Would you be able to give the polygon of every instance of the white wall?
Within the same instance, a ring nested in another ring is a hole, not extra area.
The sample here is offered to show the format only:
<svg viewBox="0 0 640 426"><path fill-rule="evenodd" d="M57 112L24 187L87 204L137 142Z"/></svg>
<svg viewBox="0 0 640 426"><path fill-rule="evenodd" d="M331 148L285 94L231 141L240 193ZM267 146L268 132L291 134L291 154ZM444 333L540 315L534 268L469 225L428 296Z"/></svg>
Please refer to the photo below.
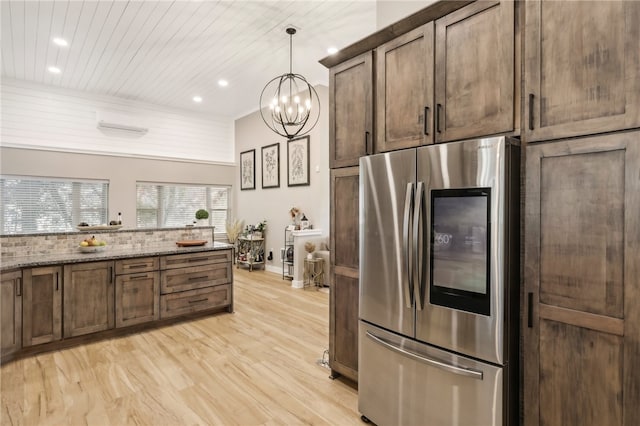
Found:
<svg viewBox="0 0 640 426"><path fill-rule="evenodd" d="M329 235L329 171L328 88L324 86L316 86L321 106L321 113L318 123L310 134L310 186L287 187L287 139L272 132L264 123L258 110L235 121L236 160L239 164L240 152L255 149L256 167L255 190L237 190L237 218L244 220L246 224L255 224L264 219L267 220L266 250L274 249L274 258L272 262L267 261L267 269L277 272L281 271L279 250L284 244L284 229L290 222L289 209L293 206L299 207L307 216L314 228L322 229L323 235ZM280 187L261 189L261 147L275 143L280 143ZM240 188L239 171L235 179L235 187Z"/></svg>
<svg viewBox="0 0 640 426"><path fill-rule="evenodd" d="M112 155L120 155L227 163L234 162L233 120L145 103L36 84L18 80L3 79L0 88L2 112L2 128L0 134L3 146ZM148 133L142 136L97 130L97 117L105 114L118 115L149 129Z"/></svg>
<svg viewBox="0 0 640 426"><path fill-rule="evenodd" d="M22 175L47 177L103 179L109 181L109 218L115 219L119 211L123 213L123 223L126 228L135 228L136 206L136 181L206 184L235 185L236 167L232 165L209 164L174 161L85 154L1 147L0 152L0 173L7 175Z"/></svg>
<svg viewBox="0 0 640 426"><path fill-rule="evenodd" d="M376 28L379 30L400 20L411 14L436 2L438 0L376 0Z"/></svg>

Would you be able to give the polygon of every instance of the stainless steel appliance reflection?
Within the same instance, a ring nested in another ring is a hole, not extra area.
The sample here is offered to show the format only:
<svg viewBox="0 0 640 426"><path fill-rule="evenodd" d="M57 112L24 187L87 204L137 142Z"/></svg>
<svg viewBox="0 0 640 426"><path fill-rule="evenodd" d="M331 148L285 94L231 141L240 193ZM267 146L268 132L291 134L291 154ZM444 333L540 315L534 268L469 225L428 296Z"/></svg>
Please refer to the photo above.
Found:
<svg viewBox="0 0 640 426"><path fill-rule="evenodd" d="M424 147L365 157L360 159L360 245L359 408L361 413L378 424L473 425L517 424L519 255L519 147L505 136Z"/></svg>

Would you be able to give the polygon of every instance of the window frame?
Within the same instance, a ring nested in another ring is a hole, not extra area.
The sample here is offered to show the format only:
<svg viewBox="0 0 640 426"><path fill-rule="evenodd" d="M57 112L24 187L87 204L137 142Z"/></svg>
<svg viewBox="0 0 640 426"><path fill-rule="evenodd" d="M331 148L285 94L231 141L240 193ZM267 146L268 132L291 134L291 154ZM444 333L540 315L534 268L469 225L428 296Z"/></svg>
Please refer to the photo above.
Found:
<svg viewBox="0 0 640 426"><path fill-rule="evenodd" d="M37 176L29 175L1 174L0 179L0 189L2 197L5 197L5 181L37 182L40 184L33 184L29 190L45 191L51 194L53 189L63 189L62 185L70 185L71 193L69 203L64 205L69 211L70 222L64 222L63 226L49 227L42 229L30 229L24 230L24 224L28 219L19 219L24 216L24 212L17 216L15 227L22 227L21 231L17 232L4 229L6 223L5 216L6 208L18 202L17 196L8 202L3 198L0 209L0 235L25 235L42 233L51 234L73 231L78 224L86 217L85 213L93 212L96 216L100 217L100 224L108 221L109 207L109 197L110 181L106 179L99 179ZM82 198L83 184L102 185L100 197L101 207L83 207L81 202ZM43 200L37 201L33 198L26 196L19 201L27 201L29 205L26 209L27 215L30 207L34 212L38 210L37 203ZM64 217L65 209L51 210L56 211ZM55 186L57 182L61 186Z"/></svg>

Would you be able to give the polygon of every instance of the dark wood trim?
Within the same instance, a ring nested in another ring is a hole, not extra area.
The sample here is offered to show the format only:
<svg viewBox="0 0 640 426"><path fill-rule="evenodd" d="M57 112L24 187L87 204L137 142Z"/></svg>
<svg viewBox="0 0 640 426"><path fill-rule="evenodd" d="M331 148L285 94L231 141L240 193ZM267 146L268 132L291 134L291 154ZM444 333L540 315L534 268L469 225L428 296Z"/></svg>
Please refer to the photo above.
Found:
<svg viewBox="0 0 640 426"><path fill-rule="evenodd" d="M319 62L326 67L330 68L347 60L357 56L367 51L374 49L383 44L420 26L440 18L473 2L465 0L455 1L440 1L416 12L411 15L376 32L342 49L335 54L323 58Z"/></svg>

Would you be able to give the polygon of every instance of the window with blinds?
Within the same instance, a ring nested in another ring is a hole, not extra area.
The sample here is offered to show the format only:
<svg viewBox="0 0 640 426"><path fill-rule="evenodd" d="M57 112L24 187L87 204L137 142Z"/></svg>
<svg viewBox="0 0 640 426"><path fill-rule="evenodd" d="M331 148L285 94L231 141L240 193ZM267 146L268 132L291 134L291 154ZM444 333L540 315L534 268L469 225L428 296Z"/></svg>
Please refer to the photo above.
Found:
<svg viewBox="0 0 640 426"><path fill-rule="evenodd" d="M216 234L225 233L225 224L228 218L229 204L229 187L221 186L201 185L161 184L157 183L137 182L137 191L136 222L138 228L148 228L177 227L192 224L195 220L195 212L200 209L206 209L209 213L208 224L214 226Z"/></svg>
<svg viewBox="0 0 640 426"><path fill-rule="evenodd" d="M1 191L1 207L0 228L3 234L9 235L15 234L39 233L72 231L79 223L84 222L91 225L106 224L108 215L108 181L96 180L78 180L2 175L0 179Z"/></svg>

